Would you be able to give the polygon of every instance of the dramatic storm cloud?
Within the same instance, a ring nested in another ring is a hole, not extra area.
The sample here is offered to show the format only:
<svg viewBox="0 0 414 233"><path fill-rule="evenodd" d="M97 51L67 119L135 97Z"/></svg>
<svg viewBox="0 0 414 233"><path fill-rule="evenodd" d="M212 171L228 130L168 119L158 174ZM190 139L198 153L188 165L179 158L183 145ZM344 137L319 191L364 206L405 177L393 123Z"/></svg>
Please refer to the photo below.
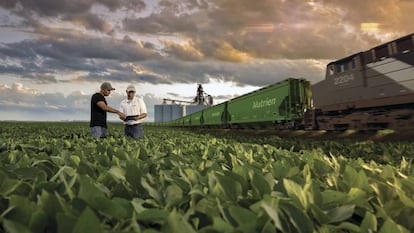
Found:
<svg viewBox="0 0 414 233"><path fill-rule="evenodd" d="M0 78L1 98L0 102L1 120L29 120L34 118L48 120L89 120L89 97L98 89L101 82L110 80L117 89L107 100L116 108L125 96L124 89L129 84L134 84L152 112L154 104L160 104L163 98L191 99L199 82L212 89L206 91L213 95L218 102L285 79L289 77L305 78L314 83L324 79L324 70L327 63L413 32L414 26L410 24L414 7L414 2L410 0L370 0L366 1L352 0L345 1L333 0L181 0L32 0L1 0L0 5ZM153 114L149 114L149 120L153 120Z"/></svg>

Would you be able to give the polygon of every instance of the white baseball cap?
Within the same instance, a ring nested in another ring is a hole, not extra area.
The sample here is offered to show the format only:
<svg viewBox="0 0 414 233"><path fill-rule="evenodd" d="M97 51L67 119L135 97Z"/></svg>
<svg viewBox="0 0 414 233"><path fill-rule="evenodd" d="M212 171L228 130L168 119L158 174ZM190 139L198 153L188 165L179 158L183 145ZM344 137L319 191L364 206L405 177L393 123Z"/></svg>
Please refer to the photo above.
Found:
<svg viewBox="0 0 414 233"><path fill-rule="evenodd" d="M128 92L132 92L130 91L136 92L136 90L134 86L133 85L129 85L126 90Z"/></svg>

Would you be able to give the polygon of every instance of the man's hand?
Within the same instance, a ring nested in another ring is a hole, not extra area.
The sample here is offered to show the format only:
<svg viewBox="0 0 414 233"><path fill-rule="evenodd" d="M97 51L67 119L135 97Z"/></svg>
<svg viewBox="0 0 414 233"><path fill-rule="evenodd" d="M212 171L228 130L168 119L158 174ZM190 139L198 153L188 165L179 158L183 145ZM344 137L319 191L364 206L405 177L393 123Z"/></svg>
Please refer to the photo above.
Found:
<svg viewBox="0 0 414 233"><path fill-rule="evenodd" d="M118 115L121 120L123 120L127 117L126 116L125 114L121 112L117 112Z"/></svg>

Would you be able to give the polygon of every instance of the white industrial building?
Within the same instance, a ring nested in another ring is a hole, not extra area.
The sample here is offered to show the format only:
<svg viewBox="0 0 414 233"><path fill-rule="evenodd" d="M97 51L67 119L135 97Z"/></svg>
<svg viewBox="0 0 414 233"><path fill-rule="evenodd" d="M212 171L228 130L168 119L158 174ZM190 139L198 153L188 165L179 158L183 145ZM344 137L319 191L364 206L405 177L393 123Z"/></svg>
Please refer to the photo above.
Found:
<svg viewBox="0 0 414 233"><path fill-rule="evenodd" d="M192 101L188 101L169 99L164 99L162 104L154 106L155 119L153 120L156 122L166 122L171 121L190 114L200 111L205 108L210 107L213 103L213 98L209 95L204 92L201 84L198 84L197 92L197 96Z"/></svg>

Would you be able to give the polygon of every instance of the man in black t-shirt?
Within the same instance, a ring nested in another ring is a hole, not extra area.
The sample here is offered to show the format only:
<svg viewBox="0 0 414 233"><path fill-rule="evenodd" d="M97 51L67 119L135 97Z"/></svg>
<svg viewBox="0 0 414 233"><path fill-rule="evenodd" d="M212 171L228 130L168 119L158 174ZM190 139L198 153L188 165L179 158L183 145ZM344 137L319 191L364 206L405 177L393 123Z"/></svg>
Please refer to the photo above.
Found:
<svg viewBox="0 0 414 233"><path fill-rule="evenodd" d="M93 137L105 138L107 135L107 112L116 113L122 119L126 118L125 114L107 105L107 100L106 102L105 96L109 96L112 90L116 90L114 89L109 82L103 82L100 88L100 92L93 94L91 100L91 117L90 122L91 132Z"/></svg>

